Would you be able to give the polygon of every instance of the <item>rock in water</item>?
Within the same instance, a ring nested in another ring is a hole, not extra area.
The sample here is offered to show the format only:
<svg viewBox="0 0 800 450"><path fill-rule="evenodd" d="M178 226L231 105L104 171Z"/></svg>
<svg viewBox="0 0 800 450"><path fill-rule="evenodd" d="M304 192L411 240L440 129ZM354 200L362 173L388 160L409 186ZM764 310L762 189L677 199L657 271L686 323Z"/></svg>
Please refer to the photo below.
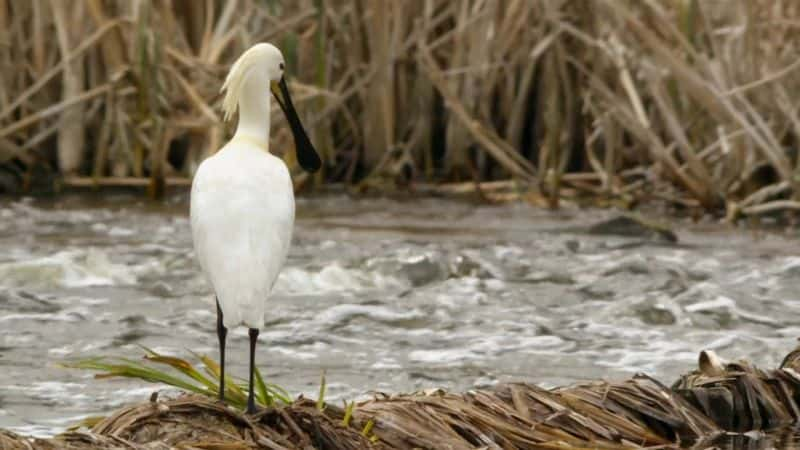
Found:
<svg viewBox="0 0 800 450"><path fill-rule="evenodd" d="M587 234L598 235L608 235L654 239L667 242L674 243L678 241L677 235L665 225L633 215L621 215L616 217L593 224L587 230Z"/></svg>

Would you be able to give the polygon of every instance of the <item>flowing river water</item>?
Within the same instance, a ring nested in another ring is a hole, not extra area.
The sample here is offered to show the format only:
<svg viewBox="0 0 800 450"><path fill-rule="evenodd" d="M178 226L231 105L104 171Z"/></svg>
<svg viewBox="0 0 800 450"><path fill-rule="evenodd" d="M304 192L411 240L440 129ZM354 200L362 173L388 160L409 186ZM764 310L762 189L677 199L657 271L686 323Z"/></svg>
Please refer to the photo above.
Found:
<svg viewBox="0 0 800 450"><path fill-rule="evenodd" d="M621 379L641 370L668 382L696 366L697 351L710 348L727 358L745 357L764 367L775 367L800 337L800 247L796 238L782 233L757 233L716 224L703 226L676 221L677 244L636 236L596 235L582 232L584 226L615 215L609 211L544 211L520 204L487 206L437 199L403 201L335 196L299 200L294 246L273 293L256 359L267 379L294 394L316 395L322 371L326 371L329 401L358 398L372 391L400 392L438 387L460 390L516 379L551 386L592 379ZM189 359L192 352L217 357L214 308L211 292L193 256L185 195L155 205L123 194L102 197L67 195L51 200L0 199L0 427L27 434L51 435L84 418L144 400L160 386L124 379L93 380L91 373L59 367L60 362L96 356L141 358L142 346ZM228 363L233 375L246 376L247 331L237 329L228 338Z"/></svg>

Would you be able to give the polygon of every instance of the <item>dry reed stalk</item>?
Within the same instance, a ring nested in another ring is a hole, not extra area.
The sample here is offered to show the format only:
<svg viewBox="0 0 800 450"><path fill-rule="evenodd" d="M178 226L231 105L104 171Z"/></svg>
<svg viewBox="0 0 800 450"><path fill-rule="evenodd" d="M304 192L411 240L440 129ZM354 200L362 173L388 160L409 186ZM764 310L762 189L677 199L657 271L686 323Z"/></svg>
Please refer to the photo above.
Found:
<svg viewBox="0 0 800 450"><path fill-rule="evenodd" d="M61 181L62 185L70 187L79 187L81 188L92 187L96 188L106 186L117 187L148 187L153 181L149 178L123 177L86 177L66 176ZM163 182L165 186L189 186L191 183L191 179L186 177L164 177Z"/></svg>
<svg viewBox="0 0 800 450"><path fill-rule="evenodd" d="M4 70L0 72L0 110L5 109L9 103L11 93L7 91L12 82L8 72ZM11 66L10 55L11 37L10 33L4 33L0 38L0 66L7 68ZM7 0L0 0L0 29L6 30L10 30L9 6Z"/></svg>
<svg viewBox="0 0 800 450"><path fill-rule="evenodd" d="M101 85L65 100L51 105L17 121L3 128L0 128L0 138L6 137L18 132L32 125L52 116L60 114L72 106L89 100L102 95L112 87L107 84Z"/></svg>
<svg viewBox="0 0 800 450"><path fill-rule="evenodd" d="M394 69L392 55L396 44L394 40L395 33L390 19L393 10L404 8L401 3L378 0L366 0L364 13L365 31L368 38L365 42L368 46L367 54L362 56L376 68L375 73L365 88L363 97L364 117L370 119L362 121L364 142L364 151L362 160L365 165L370 167L375 166L383 153L374 149L388 150L394 143L394 104L393 75Z"/></svg>
<svg viewBox="0 0 800 450"><path fill-rule="evenodd" d="M471 134L474 139L482 144L510 174L526 179L534 178L531 164L519 157L518 153L491 130L469 116L466 109L453 93L449 91L441 71L426 48L421 44L419 49L421 65L427 68L427 73L431 81L445 99L446 104L450 107L453 113Z"/></svg>
<svg viewBox="0 0 800 450"><path fill-rule="evenodd" d="M85 149L84 108L83 103L77 103L61 112L59 119L59 126L57 138L59 167L63 174L70 174L78 171L83 162ZM50 4L55 24L59 50L62 59L66 59L70 54L75 36L83 33L83 10L82 3L75 5L68 11L68 5L60 0L51 0ZM69 101L79 96L83 89L84 80L83 59L76 58L69 64L65 65L62 71L62 101Z"/></svg>

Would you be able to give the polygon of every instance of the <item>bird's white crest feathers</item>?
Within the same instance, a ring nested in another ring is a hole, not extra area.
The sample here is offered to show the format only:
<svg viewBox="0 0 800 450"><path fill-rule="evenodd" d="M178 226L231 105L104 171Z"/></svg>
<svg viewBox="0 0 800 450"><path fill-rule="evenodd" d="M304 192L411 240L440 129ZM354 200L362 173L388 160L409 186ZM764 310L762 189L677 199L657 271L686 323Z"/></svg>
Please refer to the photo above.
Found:
<svg viewBox="0 0 800 450"><path fill-rule="evenodd" d="M236 112L246 76L255 63L257 59L254 51L255 47L244 52L235 62L232 66L227 76L221 89L221 92L225 92L225 96L223 100L222 107L225 121L230 120Z"/></svg>

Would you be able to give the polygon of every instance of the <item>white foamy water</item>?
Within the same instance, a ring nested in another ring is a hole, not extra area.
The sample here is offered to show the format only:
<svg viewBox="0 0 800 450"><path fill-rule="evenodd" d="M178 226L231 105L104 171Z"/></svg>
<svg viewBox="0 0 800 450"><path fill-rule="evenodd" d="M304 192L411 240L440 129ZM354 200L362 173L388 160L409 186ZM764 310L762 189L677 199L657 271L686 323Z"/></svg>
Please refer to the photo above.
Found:
<svg viewBox="0 0 800 450"><path fill-rule="evenodd" d="M800 253L796 240L767 233L757 242L747 233L732 231L707 233L678 224L680 247L633 238L561 232L566 227L582 226L608 216L611 212L544 212L521 205L483 206L433 200L403 202L330 198L299 201L295 243L271 297L257 356L264 376L295 394L316 395L321 372L326 371L329 400L356 398L371 390L412 391L436 388L461 389L490 386L501 381L522 380L551 386L585 379L622 378L643 370L667 382L691 368L699 349L713 349L728 358L745 357L770 368L793 346L800 330ZM87 416L105 413L124 404L145 401L159 386L123 379L94 380L91 373L60 368L59 362L94 356L141 358L141 345L190 359L192 351L217 358L213 296L194 259L183 196L159 205L141 203L135 198L94 199L64 197L55 201L7 201L0 203L0 427L37 435L50 435ZM247 359L247 331L234 329L229 336L228 361L232 374L244 376Z"/></svg>
<svg viewBox="0 0 800 450"><path fill-rule="evenodd" d="M5 287L40 287L67 288L93 286L107 286L133 284L137 281L131 269L123 264L112 263L105 252L97 249L90 248L86 250L77 250L63 251L50 255L31 259L0 264L0 277Z"/></svg>

